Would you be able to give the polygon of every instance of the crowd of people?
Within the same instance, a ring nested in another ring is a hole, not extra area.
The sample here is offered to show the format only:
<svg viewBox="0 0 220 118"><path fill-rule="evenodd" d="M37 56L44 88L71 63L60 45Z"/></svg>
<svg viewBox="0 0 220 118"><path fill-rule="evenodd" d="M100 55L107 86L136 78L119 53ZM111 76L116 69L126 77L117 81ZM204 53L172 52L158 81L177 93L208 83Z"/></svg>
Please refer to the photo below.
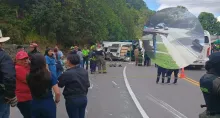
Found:
<svg viewBox="0 0 220 118"><path fill-rule="evenodd" d="M4 51L2 46L7 40L0 38L0 79L0 118L9 118L10 114L10 106L13 107L17 106L24 118L56 118L56 111L57 107L56 104L60 103L60 98L61 94L59 89L64 87L63 93L65 100L67 113L70 118L84 118L85 114L85 110L87 105L87 97L88 89L90 86L88 71L86 70L88 68L89 50L85 49L83 51L74 49L73 53L69 53L66 58L64 56L61 50L60 51L57 45L53 48L47 47L43 56L38 49L38 45L35 43L31 43L29 47L29 52L26 52L22 46L18 46L18 51L16 55L14 60ZM87 65L85 70L84 67L84 63ZM67 69L64 68L66 65Z"/></svg>

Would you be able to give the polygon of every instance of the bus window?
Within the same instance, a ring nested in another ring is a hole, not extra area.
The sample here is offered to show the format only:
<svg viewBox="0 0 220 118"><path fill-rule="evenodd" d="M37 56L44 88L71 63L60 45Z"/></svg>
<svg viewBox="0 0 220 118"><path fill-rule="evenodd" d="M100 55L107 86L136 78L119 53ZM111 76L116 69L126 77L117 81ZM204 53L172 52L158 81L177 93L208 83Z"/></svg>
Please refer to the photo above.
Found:
<svg viewBox="0 0 220 118"><path fill-rule="evenodd" d="M209 39L208 36L203 37L205 38L204 43L209 43Z"/></svg>

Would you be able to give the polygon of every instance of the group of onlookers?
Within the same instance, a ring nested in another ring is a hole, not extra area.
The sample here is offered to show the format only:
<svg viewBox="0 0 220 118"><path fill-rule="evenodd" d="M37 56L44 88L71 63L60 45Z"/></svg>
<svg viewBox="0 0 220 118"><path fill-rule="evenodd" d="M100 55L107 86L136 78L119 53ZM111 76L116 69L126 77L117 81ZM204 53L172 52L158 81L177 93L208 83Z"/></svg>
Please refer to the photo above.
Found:
<svg viewBox="0 0 220 118"><path fill-rule="evenodd" d="M80 67L81 59L78 54L68 54L66 61L66 66L69 68L63 73L63 61L64 57L62 53L57 46L54 48L47 48L44 55L38 51L38 45L35 43L31 43L29 47L31 52L27 53L22 47L18 47L19 49L17 53L14 62L11 58L7 53L3 50L2 45L6 40L0 39L0 118L9 118L10 112L10 105L13 107L17 106L24 118L56 118L56 106L59 102L61 93L60 92L59 87L63 88L65 86L63 93L66 103L66 108L69 118L84 118L86 105L87 105L87 95L88 89L90 85L89 81L88 72L84 69Z"/></svg>

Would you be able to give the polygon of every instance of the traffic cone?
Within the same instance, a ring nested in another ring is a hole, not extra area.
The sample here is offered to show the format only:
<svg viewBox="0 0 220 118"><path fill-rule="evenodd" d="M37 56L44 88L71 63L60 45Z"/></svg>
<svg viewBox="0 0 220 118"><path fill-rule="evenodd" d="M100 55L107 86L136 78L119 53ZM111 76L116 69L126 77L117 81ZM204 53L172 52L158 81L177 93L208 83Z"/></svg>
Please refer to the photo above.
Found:
<svg viewBox="0 0 220 118"><path fill-rule="evenodd" d="M181 69L180 78L184 79L186 77L184 72L184 68Z"/></svg>

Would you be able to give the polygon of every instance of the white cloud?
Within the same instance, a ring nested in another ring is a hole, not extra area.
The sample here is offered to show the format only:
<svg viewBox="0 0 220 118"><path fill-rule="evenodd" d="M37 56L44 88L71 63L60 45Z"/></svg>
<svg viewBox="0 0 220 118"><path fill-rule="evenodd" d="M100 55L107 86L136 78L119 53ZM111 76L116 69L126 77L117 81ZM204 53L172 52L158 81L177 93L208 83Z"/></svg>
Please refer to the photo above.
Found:
<svg viewBox="0 0 220 118"><path fill-rule="evenodd" d="M208 12L212 13L216 15L218 14L219 16L220 12L220 1L218 0L157 0L157 3L161 5L160 6L158 9L159 10L169 7L175 7L179 5L184 6L192 13L197 16L200 14L198 13L204 12Z"/></svg>
<svg viewBox="0 0 220 118"><path fill-rule="evenodd" d="M218 22L220 22L220 16L217 17Z"/></svg>

